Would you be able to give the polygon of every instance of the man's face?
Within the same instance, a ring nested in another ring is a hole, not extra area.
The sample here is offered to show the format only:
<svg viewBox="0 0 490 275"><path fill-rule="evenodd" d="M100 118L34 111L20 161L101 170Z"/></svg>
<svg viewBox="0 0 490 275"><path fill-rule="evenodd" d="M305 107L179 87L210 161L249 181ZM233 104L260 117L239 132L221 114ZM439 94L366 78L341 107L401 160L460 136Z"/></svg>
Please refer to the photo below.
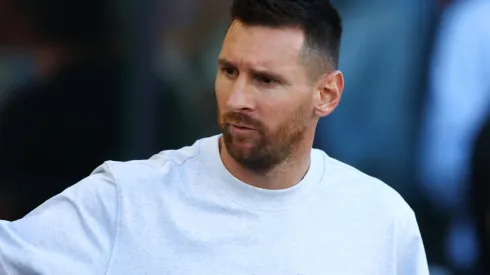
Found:
<svg viewBox="0 0 490 275"><path fill-rule="evenodd" d="M266 172L288 159L301 142L305 135L305 131L315 127L313 84L307 74L307 70L300 60L300 55L304 39L302 30L289 28L278 29L259 26L246 26L235 20L231 26L224 40L218 63L218 71L215 84L218 109L218 122L223 134L225 146L230 155L238 162L252 170Z"/></svg>

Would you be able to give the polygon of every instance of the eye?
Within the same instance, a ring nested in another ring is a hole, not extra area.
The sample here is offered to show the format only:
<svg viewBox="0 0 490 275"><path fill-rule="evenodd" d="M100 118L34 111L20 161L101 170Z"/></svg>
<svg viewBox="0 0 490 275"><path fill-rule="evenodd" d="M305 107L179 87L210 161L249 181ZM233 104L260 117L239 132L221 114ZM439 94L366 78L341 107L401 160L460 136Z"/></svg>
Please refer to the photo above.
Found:
<svg viewBox="0 0 490 275"><path fill-rule="evenodd" d="M279 83L280 82L275 79L270 77L264 76L256 76L256 81L263 85L268 85L266 86L274 85Z"/></svg>
<svg viewBox="0 0 490 275"><path fill-rule="evenodd" d="M237 74L238 76L238 72L235 68L223 66L222 68L221 66L221 70L224 75L229 78L236 78Z"/></svg>

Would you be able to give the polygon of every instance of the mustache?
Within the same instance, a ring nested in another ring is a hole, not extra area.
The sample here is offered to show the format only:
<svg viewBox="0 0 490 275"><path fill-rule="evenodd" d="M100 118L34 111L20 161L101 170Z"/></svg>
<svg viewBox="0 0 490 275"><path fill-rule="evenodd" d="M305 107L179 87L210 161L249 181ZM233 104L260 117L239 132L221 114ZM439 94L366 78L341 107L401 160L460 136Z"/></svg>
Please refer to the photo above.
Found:
<svg viewBox="0 0 490 275"><path fill-rule="evenodd" d="M247 126L255 129L260 130L265 128L262 122L254 118L249 115L242 113L232 112L228 112L223 115L223 120L224 124L239 124Z"/></svg>

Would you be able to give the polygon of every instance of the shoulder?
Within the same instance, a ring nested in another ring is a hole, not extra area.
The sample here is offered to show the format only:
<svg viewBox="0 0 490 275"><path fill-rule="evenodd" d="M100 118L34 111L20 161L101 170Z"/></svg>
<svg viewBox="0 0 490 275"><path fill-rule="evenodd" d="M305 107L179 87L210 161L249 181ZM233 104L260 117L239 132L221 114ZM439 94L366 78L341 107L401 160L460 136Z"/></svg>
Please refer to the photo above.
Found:
<svg viewBox="0 0 490 275"><path fill-rule="evenodd" d="M106 174L113 179L118 188L131 186L135 184L141 187L142 184L147 183L161 182L163 178L168 180L179 175L183 172L190 171L194 171L199 168L199 163L198 158L200 154L200 144L202 140L198 140L193 145L184 147L176 150L166 150L152 156L151 158L143 160L135 160L122 162L118 161L107 161L96 169L92 174Z"/></svg>
<svg viewBox="0 0 490 275"><path fill-rule="evenodd" d="M347 203L367 214L391 220L395 219L397 220L412 219L414 214L412 209L399 193L389 185L378 179L368 175L349 165L330 157L323 153L325 157L325 173L324 180L327 189L336 194L341 199L347 201Z"/></svg>

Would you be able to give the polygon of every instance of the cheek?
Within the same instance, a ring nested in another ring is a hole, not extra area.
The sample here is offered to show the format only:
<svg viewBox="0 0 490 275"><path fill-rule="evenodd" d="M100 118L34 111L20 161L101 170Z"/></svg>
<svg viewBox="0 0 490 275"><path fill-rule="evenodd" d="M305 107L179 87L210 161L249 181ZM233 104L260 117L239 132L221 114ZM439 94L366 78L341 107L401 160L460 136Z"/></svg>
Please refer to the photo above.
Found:
<svg viewBox="0 0 490 275"><path fill-rule="evenodd" d="M283 105L276 103L277 104L263 105L261 109L261 116L263 124L267 127L267 131L271 133L275 133L281 130L290 120L292 116L291 112L288 108Z"/></svg>
<svg viewBox="0 0 490 275"><path fill-rule="evenodd" d="M281 106L278 104L274 106L270 106L267 116L268 120L268 125L271 132L285 132L296 131L305 127L313 116L313 108L309 102L304 102L300 105L296 104L301 101L299 100L295 102L290 102Z"/></svg>
<svg viewBox="0 0 490 275"><path fill-rule="evenodd" d="M218 75L216 78L215 85L215 93L217 102L218 110L219 113L223 112L226 105L227 99L228 101L229 94L227 91L229 90L227 86L227 82L225 81Z"/></svg>

